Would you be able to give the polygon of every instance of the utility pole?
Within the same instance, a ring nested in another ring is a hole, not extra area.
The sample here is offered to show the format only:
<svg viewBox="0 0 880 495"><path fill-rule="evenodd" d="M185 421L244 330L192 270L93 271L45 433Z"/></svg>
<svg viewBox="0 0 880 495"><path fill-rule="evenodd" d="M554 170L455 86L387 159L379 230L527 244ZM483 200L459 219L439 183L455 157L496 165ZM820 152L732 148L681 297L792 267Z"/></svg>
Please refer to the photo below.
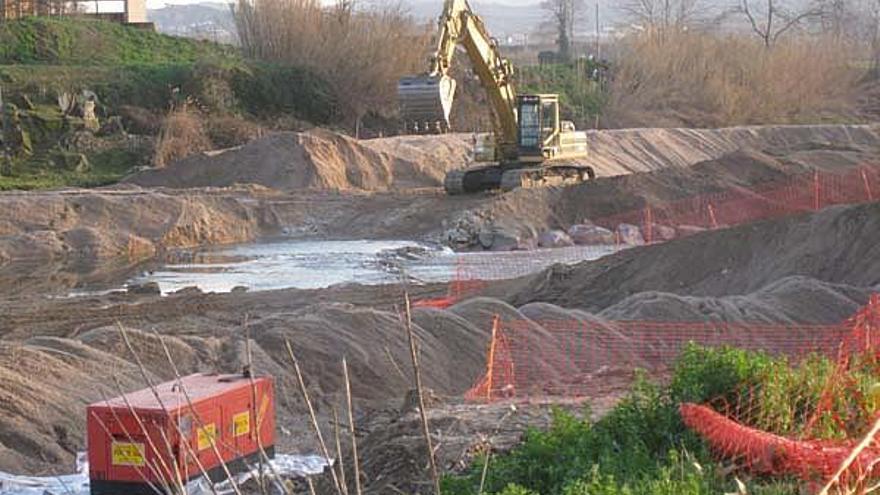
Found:
<svg viewBox="0 0 880 495"><path fill-rule="evenodd" d="M595 46L596 58L596 62L599 62L601 59L601 52L600 29L600 0L597 0L595 7L595 24L596 32L595 30L596 39Z"/></svg>

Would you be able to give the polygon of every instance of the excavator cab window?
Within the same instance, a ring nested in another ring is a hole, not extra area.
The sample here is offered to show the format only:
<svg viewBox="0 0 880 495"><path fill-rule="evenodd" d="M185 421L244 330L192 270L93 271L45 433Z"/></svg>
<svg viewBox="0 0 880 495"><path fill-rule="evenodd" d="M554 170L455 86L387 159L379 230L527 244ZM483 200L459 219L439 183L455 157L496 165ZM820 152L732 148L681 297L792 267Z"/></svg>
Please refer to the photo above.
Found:
<svg viewBox="0 0 880 495"><path fill-rule="evenodd" d="M519 146L523 148L540 148L543 141L542 136L542 122L540 101L523 98L520 100L519 111Z"/></svg>
<svg viewBox="0 0 880 495"><path fill-rule="evenodd" d="M542 139L546 139L555 132L557 116L557 101L551 101L549 102L542 102Z"/></svg>

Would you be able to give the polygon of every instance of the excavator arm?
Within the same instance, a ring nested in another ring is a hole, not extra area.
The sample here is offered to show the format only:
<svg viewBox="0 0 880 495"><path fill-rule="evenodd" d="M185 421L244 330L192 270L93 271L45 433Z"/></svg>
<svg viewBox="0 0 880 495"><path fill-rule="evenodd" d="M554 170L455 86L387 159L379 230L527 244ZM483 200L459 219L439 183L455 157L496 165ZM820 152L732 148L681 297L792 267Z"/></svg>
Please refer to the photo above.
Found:
<svg viewBox="0 0 880 495"><path fill-rule="evenodd" d="M490 36L481 18L474 13L466 0L445 0L444 9L439 21L437 48L431 60L430 70L426 75L405 77L400 80L398 91L402 116L408 128L417 132L441 132L449 128L449 118L456 85L449 73L457 47L462 46L470 59L472 66L488 96L499 159L515 157L517 137L516 95L512 81L513 68L509 61L501 56L496 43Z"/></svg>

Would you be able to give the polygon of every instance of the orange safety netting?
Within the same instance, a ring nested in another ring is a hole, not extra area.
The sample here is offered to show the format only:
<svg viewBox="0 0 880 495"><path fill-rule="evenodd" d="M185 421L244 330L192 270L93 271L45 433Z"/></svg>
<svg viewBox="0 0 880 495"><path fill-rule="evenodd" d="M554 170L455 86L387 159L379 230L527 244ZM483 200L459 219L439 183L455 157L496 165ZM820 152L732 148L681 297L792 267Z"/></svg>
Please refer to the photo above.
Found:
<svg viewBox="0 0 880 495"><path fill-rule="evenodd" d="M638 226L643 240L647 243L661 242L703 229L713 229L791 215L816 210L833 205L872 202L880 199L880 164L867 164L843 173L816 171L748 188L737 187L715 193L703 194L669 202L649 203L642 208L593 220L595 224L618 232L621 224Z"/></svg>
<svg viewBox="0 0 880 495"><path fill-rule="evenodd" d="M818 396L790 397L790 410L799 412L798 420L761 417L757 403L767 396L755 387L745 386L734 397L716 399L707 404L681 404L680 411L684 423L704 438L717 454L726 461L735 463L753 473L783 476L795 476L805 480L825 482L834 476L832 484L842 492L863 493L868 481L880 475L880 444L874 436L877 430L871 429L863 440L867 424L880 421L877 383L859 383L859 379L873 381L880 377L880 296L874 295L866 306L848 321L849 333L842 338L833 355L836 360ZM829 431L839 438L828 439ZM855 450L861 439L862 449Z"/></svg>
<svg viewBox="0 0 880 495"><path fill-rule="evenodd" d="M490 280L508 279L529 274L555 263L571 263L599 258L633 245L657 243L707 230L716 229L817 210L831 205L864 203L880 200L880 164L866 164L843 173L817 171L749 188L734 188L714 193L697 195L674 201L660 202L649 202L643 207L610 216L591 219L595 225L607 229L606 235L596 235L595 245L582 245L555 250L552 258L540 253L522 252L506 253L503 258L471 256L457 264L446 295L436 298L417 301L415 306L445 308L474 295Z"/></svg>
<svg viewBox="0 0 880 495"><path fill-rule="evenodd" d="M784 397L774 388L774 379L765 388L745 383L732 395L716 398L706 404L681 404L680 411L684 423L705 439L720 457L754 474L797 477L815 484L832 478L840 492L863 493L866 482L880 475L880 441L866 437L864 448L854 452L868 423L880 420L880 383L873 383L880 375L880 295L875 294L854 316L837 325L784 325L713 323L606 322L583 320L507 321L494 317L485 373L465 395L470 401L527 400L550 398L575 398L593 395L616 376L614 371L639 367L656 371L672 365L682 348L691 342L705 346L725 345L787 356L792 363L825 355L825 382L787 383ZM764 400L782 400L784 414L773 408L761 407Z"/></svg>
<svg viewBox="0 0 880 495"><path fill-rule="evenodd" d="M495 318L488 353L487 370L465 397L474 400L494 400L506 398L556 397L581 397L593 394L596 386L610 375L618 375L636 367L651 370L661 370L671 365L685 346L690 343L713 347L725 345L795 357L816 353L832 355L852 329L845 323L834 325L782 325L717 322L682 322L566 320L504 320Z"/></svg>

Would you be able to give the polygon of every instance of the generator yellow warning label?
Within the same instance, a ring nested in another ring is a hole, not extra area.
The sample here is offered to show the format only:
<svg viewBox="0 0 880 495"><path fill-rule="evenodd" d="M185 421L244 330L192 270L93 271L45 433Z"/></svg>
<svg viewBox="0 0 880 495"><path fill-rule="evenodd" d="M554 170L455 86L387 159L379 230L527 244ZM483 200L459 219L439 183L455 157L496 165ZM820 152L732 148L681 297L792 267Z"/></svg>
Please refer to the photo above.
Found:
<svg viewBox="0 0 880 495"><path fill-rule="evenodd" d="M211 448L212 442L216 441L217 436L216 433L216 425L213 423L203 425L205 426L197 429L197 447L199 451Z"/></svg>
<svg viewBox="0 0 880 495"><path fill-rule="evenodd" d="M232 420L233 424L233 436L236 437L242 436L248 434L250 431L250 415L249 411L245 411L234 415Z"/></svg>
<svg viewBox="0 0 880 495"><path fill-rule="evenodd" d="M144 443L120 442L112 442L111 449L112 464L118 466L135 466L140 467L145 465Z"/></svg>

